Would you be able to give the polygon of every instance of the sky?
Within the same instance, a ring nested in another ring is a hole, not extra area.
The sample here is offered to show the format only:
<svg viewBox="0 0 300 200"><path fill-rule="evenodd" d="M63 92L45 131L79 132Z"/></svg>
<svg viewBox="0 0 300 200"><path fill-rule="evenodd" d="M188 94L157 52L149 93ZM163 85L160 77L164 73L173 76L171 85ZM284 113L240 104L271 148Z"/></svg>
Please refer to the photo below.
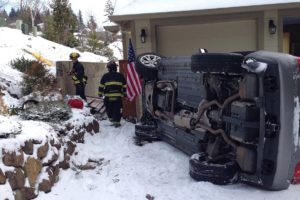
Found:
<svg viewBox="0 0 300 200"><path fill-rule="evenodd" d="M95 200L147 200L146 196L152 196L156 200L257 200L300 200L300 185L292 185L286 190L273 192L243 184L236 184L224 186L214 185L208 182L196 182L189 175L189 157L177 149L162 141L158 142L148 143L142 146L136 146L133 139L134 135L134 124L121 120L121 128L113 128L106 119L100 122L100 132L93 135L86 134L84 143L76 145L76 153L71 159L71 169L60 171L59 180L53 187L51 192L46 194L41 191L36 200L80 200L84 199ZM17 93L22 81L21 73L11 68L8 62L22 56L33 59L31 55L23 51L24 48L36 52L53 61L66 60L69 52L74 50L41 38L24 35L18 30L1 27L0 32L0 68L1 92L3 96L4 103L8 106L14 105L18 106L22 100L11 97L9 93ZM24 138L43 138L47 137L54 138L58 137L50 126L46 122L26 121L19 118L0 115L0 134L10 133L15 129L22 131L15 139L0 139L0 149L7 148L12 150L24 142ZM73 118L69 119L77 124L83 123L89 110L86 106L83 110L72 109ZM7 181L6 185L0 185L0 199L6 199L13 200L13 194ZM102 161L92 170L78 170L75 165L87 163L89 159ZM101 60L99 56L87 52L82 54L80 59L93 62ZM0 166L5 172L5 168L0 158ZM55 69L55 65L50 68Z"/></svg>
<svg viewBox="0 0 300 200"><path fill-rule="evenodd" d="M81 10L85 22L88 21L89 17L89 16L93 15L97 21L95 21L99 24L103 24L101 23L106 20L106 16L105 18L104 13L105 4L107 0L69 0L69 2L75 14L78 15L79 10ZM6 7L7 12L9 12L11 8L12 7L16 7L18 4L19 0L9 0L10 4ZM49 2L51 0L44 0L45 2ZM114 5L114 0L112 0L112 1Z"/></svg>
<svg viewBox="0 0 300 200"><path fill-rule="evenodd" d="M69 0L69 3L71 3L71 6L75 14L78 15L78 11L81 10L83 16L85 21L88 21L89 16L93 15L96 19L98 24L102 24L102 22L106 20L106 16L105 18L104 13L105 15L104 11L106 0ZM113 3L113 0L112 1Z"/></svg>

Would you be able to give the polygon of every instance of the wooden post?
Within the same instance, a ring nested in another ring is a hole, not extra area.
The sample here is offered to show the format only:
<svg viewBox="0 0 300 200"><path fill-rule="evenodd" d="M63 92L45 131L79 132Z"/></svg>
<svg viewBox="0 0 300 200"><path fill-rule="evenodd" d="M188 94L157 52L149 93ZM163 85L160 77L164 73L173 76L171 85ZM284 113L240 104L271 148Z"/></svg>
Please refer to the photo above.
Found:
<svg viewBox="0 0 300 200"><path fill-rule="evenodd" d="M124 118L133 117L135 118L137 116L136 109L136 99L135 99L132 101L127 100L129 99L123 98L123 116ZM127 67L128 61L126 60L119 60L119 68L120 72L125 78L126 80L127 74Z"/></svg>

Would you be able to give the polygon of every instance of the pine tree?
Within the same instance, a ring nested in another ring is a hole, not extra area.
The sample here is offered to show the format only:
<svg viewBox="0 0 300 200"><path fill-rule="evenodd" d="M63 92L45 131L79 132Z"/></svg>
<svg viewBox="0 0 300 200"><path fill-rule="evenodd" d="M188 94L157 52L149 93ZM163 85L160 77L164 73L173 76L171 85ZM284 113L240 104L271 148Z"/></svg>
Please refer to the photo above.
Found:
<svg viewBox="0 0 300 200"><path fill-rule="evenodd" d="M78 27L79 31L83 30L85 27L85 25L83 19L81 10L79 10L78 15Z"/></svg>
<svg viewBox="0 0 300 200"><path fill-rule="evenodd" d="M1 11L0 12L0 17L7 18L8 16L8 14L5 9Z"/></svg>
<svg viewBox="0 0 300 200"><path fill-rule="evenodd" d="M15 21L17 19L18 15L15 9L13 8L11 8L10 12L8 18L9 16L9 21Z"/></svg>
<svg viewBox="0 0 300 200"><path fill-rule="evenodd" d="M94 16L90 16L90 18L87 24L87 26L90 30L89 34L88 35L88 45L90 49L88 49L92 52L97 53L102 46L104 46L100 43L100 39L98 35L97 30L98 26L94 18Z"/></svg>
<svg viewBox="0 0 300 200"><path fill-rule="evenodd" d="M69 0L52 0L52 2L50 6L53 10L53 26L56 37L54 41L67 46L73 47L77 45L78 41L76 45L76 40L73 34L76 29L77 25L78 24L76 15L73 12L68 1Z"/></svg>
<svg viewBox="0 0 300 200"><path fill-rule="evenodd" d="M43 37L48 40L52 41L56 41L57 36L58 37L54 27L54 23L53 16L49 15L46 15L44 18L44 24Z"/></svg>
<svg viewBox="0 0 300 200"><path fill-rule="evenodd" d="M105 4L104 12L106 13L103 15L107 17L113 15L114 11L114 8L112 3L111 0L107 0Z"/></svg>

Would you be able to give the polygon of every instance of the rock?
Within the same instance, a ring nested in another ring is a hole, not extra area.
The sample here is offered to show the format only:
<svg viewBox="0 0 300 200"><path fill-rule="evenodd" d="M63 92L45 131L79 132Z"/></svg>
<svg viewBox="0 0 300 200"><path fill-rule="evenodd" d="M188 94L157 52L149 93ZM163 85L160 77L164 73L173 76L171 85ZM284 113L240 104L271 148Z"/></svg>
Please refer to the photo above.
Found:
<svg viewBox="0 0 300 200"><path fill-rule="evenodd" d="M7 152L4 150L2 150L3 160L3 162L6 166L21 167L23 166L24 159L24 155L22 151L20 149L17 154L14 150L14 152Z"/></svg>
<svg viewBox="0 0 300 200"><path fill-rule="evenodd" d="M71 131L74 127L74 125L70 123L67 123L65 126L67 131Z"/></svg>
<svg viewBox="0 0 300 200"><path fill-rule="evenodd" d="M5 175L1 169L0 167L0 185L3 184L7 183L6 182L6 178Z"/></svg>
<svg viewBox="0 0 300 200"><path fill-rule="evenodd" d="M25 181L25 176L23 172L20 168L15 168L15 170L13 172L9 171L6 172L5 175L7 178L10 185L12 189L13 190L22 189L24 187Z"/></svg>
<svg viewBox="0 0 300 200"><path fill-rule="evenodd" d="M51 147L51 148L52 149L47 152L50 153L51 158L47 160L45 158L43 161L43 166L48 166L52 164L53 162L57 161L59 157L58 152L58 151L55 147ZM48 156L49 158L49 155Z"/></svg>
<svg viewBox="0 0 300 200"><path fill-rule="evenodd" d="M93 125L94 124L90 123L86 126L85 125L85 129L88 133L92 133L93 129Z"/></svg>
<svg viewBox="0 0 300 200"><path fill-rule="evenodd" d="M99 125L98 121L94 120L93 121L93 129L94 133L98 133L99 131Z"/></svg>
<svg viewBox="0 0 300 200"><path fill-rule="evenodd" d="M84 143L84 136L85 132L81 130L77 130L76 133L73 134L70 139L71 139L71 141L78 143Z"/></svg>
<svg viewBox="0 0 300 200"><path fill-rule="evenodd" d="M32 140L33 144L41 144L43 142L40 140Z"/></svg>
<svg viewBox="0 0 300 200"><path fill-rule="evenodd" d="M33 153L33 144L32 140L28 140L30 141L25 141L25 143L23 147L22 145L22 149L25 154L32 155Z"/></svg>
<svg viewBox="0 0 300 200"><path fill-rule="evenodd" d="M46 170L48 174L48 176L52 186L57 182L58 182L59 178L59 165L55 165L57 166L49 166Z"/></svg>
<svg viewBox="0 0 300 200"><path fill-rule="evenodd" d="M51 140L50 141L50 145L56 147L58 151L61 147L61 145L62 141L57 142L53 139Z"/></svg>
<svg viewBox="0 0 300 200"><path fill-rule="evenodd" d="M57 140L59 141L57 141L53 139L51 140L50 141L50 145L55 147L59 150L61 147L61 141Z"/></svg>
<svg viewBox="0 0 300 200"><path fill-rule="evenodd" d="M147 194L146 197L147 200L154 200L155 198L155 197L149 194Z"/></svg>
<svg viewBox="0 0 300 200"><path fill-rule="evenodd" d="M37 197L37 193L36 195L35 190L34 188L25 187L19 190L16 190L14 193L15 200L28 200L33 199Z"/></svg>
<svg viewBox="0 0 300 200"><path fill-rule="evenodd" d="M49 145L47 141L45 144L38 148L38 153L37 154L38 158L42 159L47 156L49 148Z"/></svg>
<svg viewBox="0 0 300 200"><path fill-rule="evenodd" d="M91 170L96 168L97 167L97 163L93 162L87 162L86 164L82 165L76 165L74 162L73 164L77 169L84 170Z"/></svg>
<svg viewBox="0 0 300 200"><path fill-rule="evenodd" d="M45 179L43 179L41 183L40 183L38 187L39 191L43 191L43 192L47 193L51 191L52 185L50 181Z"/></svg>
<svg viewBox="0 0 300 200"><path fill-rule="evenodd" d="M70 157L68 154L65 154L64 159L63 161L59 163L59 167L63 169L67 169L70 168L70 163L69 165Z"/></svg>
<svg viewBox="0 0 300 200"><path fill-rule="evenodd" d="M65 153L70 154L68 155L72 155L74 153L76 146L77 145L70 141L67 142L67 147L64 152Z"/></svg>
<svg viewBox="0 0 300 200"><path fill-rule="evenodd" d="M35 186L36 180L41 171L42 167L42 162L34 158L30 157L29 156L25 164L25 167L24 167L26 175L28 178L30 186L33 187Z"/></svg>

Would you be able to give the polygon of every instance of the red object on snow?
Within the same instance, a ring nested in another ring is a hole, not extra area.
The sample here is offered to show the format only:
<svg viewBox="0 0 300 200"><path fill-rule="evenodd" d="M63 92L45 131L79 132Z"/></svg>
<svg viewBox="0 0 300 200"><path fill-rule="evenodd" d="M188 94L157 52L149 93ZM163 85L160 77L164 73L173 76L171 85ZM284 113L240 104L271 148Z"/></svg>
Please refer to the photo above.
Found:
<svg viewBox="0 0 300 200"><path fill-rule="evenodd" d="M83 109L84 104L82 100L78 99L72 99L68 100L68 105L72 108Z"/></svg>

